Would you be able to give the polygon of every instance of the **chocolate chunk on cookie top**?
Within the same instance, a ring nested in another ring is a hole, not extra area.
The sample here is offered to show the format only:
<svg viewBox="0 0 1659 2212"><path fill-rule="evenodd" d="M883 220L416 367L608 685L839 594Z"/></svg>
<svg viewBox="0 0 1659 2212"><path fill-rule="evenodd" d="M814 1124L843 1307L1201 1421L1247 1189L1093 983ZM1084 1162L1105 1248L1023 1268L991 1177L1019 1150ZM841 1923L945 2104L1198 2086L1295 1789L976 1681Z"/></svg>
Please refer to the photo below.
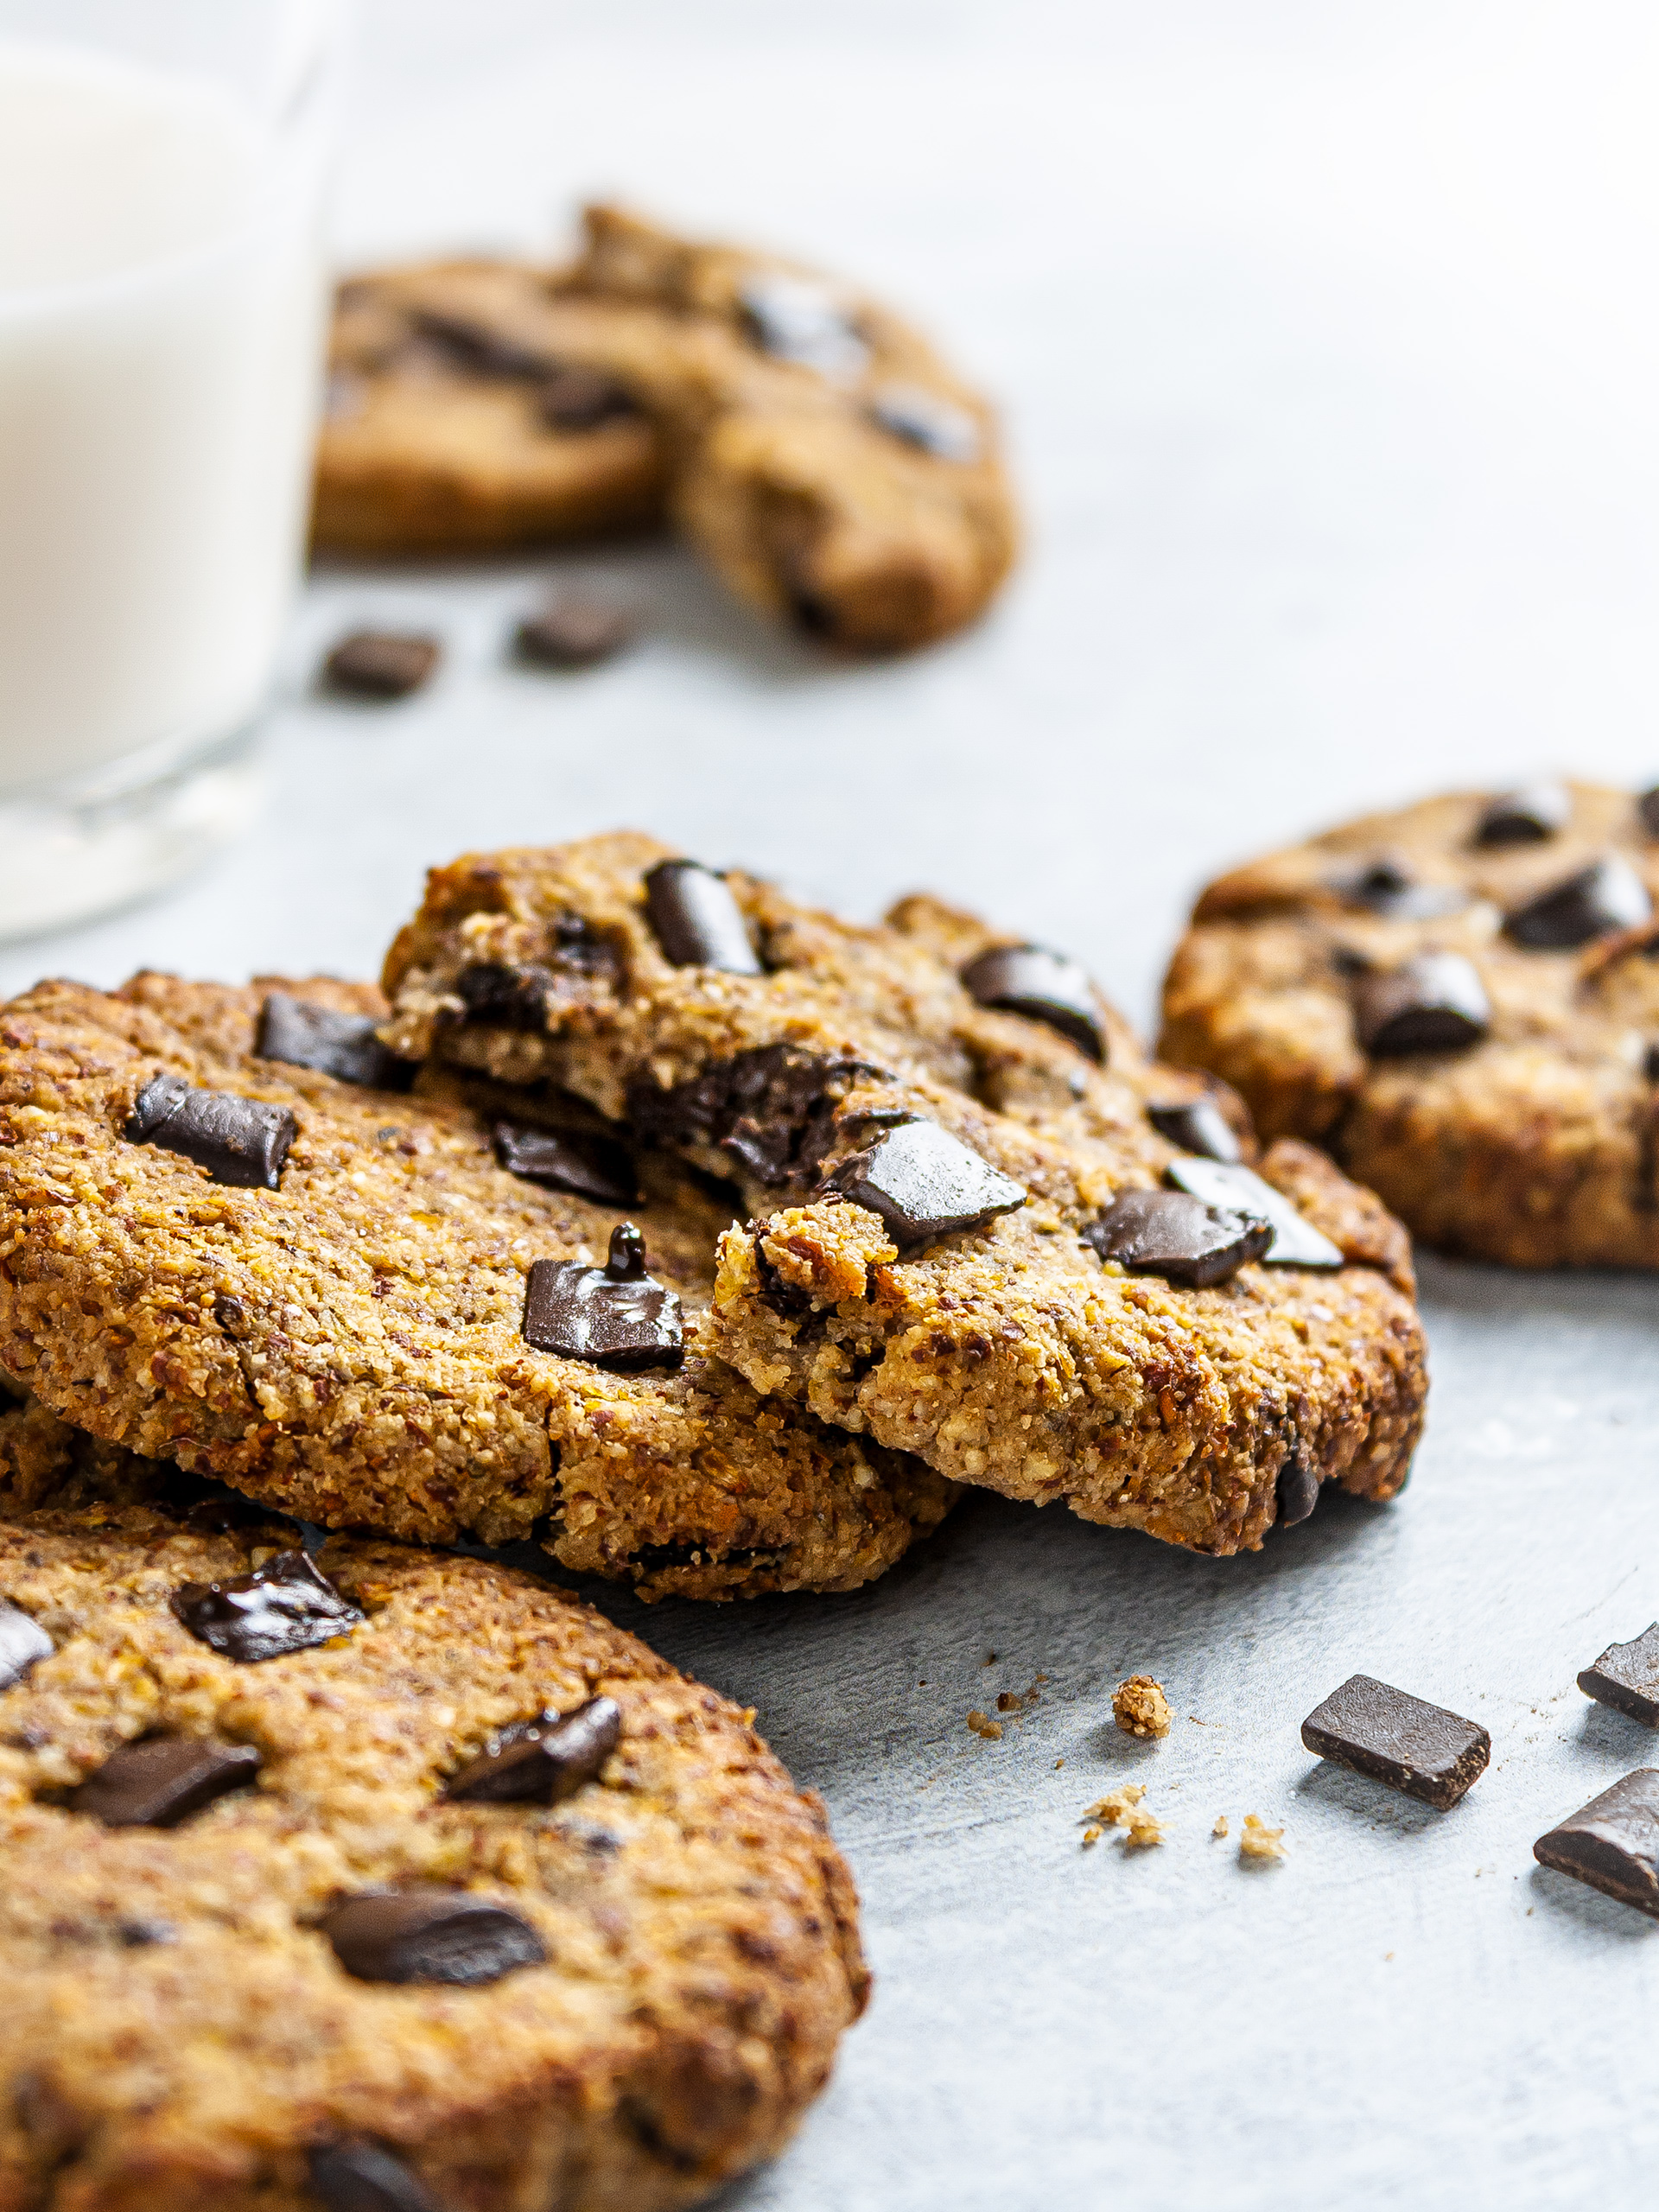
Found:
<svg viewBox="0 0 1659 2212"><path fill-rule="evenodd" d="M1455 1805L1487 1767L1491 1754L1491 1736L1484 1727L1367 1675L1357 1674L1324 1700L1302 1723L1301 1739L1309 1751L1442 1810Z"/></svg>
<svg viewBox="0 0 1659 2212"><path fill-rule="evenodd" d="M1269 1224L1273 1236L1261 1255L1265 1265L1318 1268L1339 1268L1344 1261L1341 1249L1312 1224L1283 1193L1247 1166L1193 1157L1176 1160L1166 1170L1170 1181L1211 1207L1233 1211Z"/></svg>
<svg viewBox="0 0 1659 2212"><path fill-rule="evenodd" d="M1577 1879L1653 1917L1659 1918L1659 1769L1647 1768L1629 1774L1534 1843L1534 1855L1541 1865Z"/></svg>
<svg viewBox="0 0 1659 2212"><path fill-rule="evenodd" d="M447 1795L450 1799L491 1802L562 1803L596 1776L620 1741L622 1715L613 1699L601 1698L589 1700L568 1714L547 1713L509 1726L450 1781Z"/></svg>
<svg viewBox="0 0 1659 2212"><path fill-rule="evenodd" d="M881 1217L901 1249L913 1250L954 1235L985 1227L991 1221L1023 1205L1028 1194L1023 1186L993 1166L933 1122L918 1119L884 1132L869 1148L849 1157L833 1172L829 1185L842 1196Z"/></svg>
<svg viewBox="0 0 1659 2212"><path fill-rule="evenodd" d="M1551 781L1529 785L1494 798L1484 810L1473 834L1473 843L1487 847L1540 842L1567 829L1572 816L1572 797L1561 783Z"/></svg>
<svg viewBox="0 0 1659 2212"><path fill-rule="evenodd" d="M226 1658L243 1663L264 1662L333 1642L362 1624L363 1613L339 1592L304 1552L282 1552L257 1569L227 1584L186 1584L171 1597L172 1611L189 1632Z"/></svg>
<svg viewBox="0 0 1659 2212"><path fill-rule="evenodd" d="M1148 1104L1146 1116L1152 1126L1172 1143L1185 1150L1228 1165L1242 1162L1243 1148L1237 1133L1211 1098Z"/></svg>
<svg viewBox="0 0 1659 2212"><path fill-rule="evenodd" d="M262 1765L261 1753L252 1745L218 1744L193 1737L151 1738L124 1745L70 1794L66 1802L72 1810L96 1818L107 1827L173 1827L225 1794L251 1785Z"/></svg>
<svg viewBox="0 0 1659 2212"><path fill-rule="evenodd" d="M702 966L745 976L762 972L741 913L725 877L689 859L659 862L645 877L646 910L651 925L664 957L677 967Z"/></svg>
<svg viewBox="0 0 1659 2212"><path fill-rule="evenodd" d="M293 1112L286 1107L191 1086L183 1077L164 1072L153 1077L137 1093L123 1129L129 1142L153 1144L183 1155L206 1169L214 1182L238 1187L277 1190L284 1161L299 1130Z"/></svg>
<svg viewBox="0 0 1659 2212"><path fill-rule="evenodd" d="M1107 1048L1093 986L1082 965L1059 954L1030 944L992 948L969 963L963 972L962 982L978 1003L1046 1023L1096 1062L1103 1061Z"/></svg>
<svg viewBox="0 0 1659 2212"><path fill-rule="evenodd" d="M308 2154L308 2171L312 2187L326 2212L442 2212L442 2209L407 2164L378 2144L353 2140L313 2148Z"/></svg>
<svg viewBox="0 0 1659 2212"><path fill-rule="evenodd" d="M364 1982L432 1983L468 1987L495 1982L510 1973L545 1963L547 1949L533 1927L511 1909L473 1895L424 1886L392 1891L373 1891L346 1899L326 1914L319 1926L347 1973Z"/></svg>
<svg viewBox="0 0 1659 2212"><path fill-rule="evenodd" d="M1275 1231L1266 1220L1210 1205L1181 1191L1125 1192L1082 1233L1103 1260L1116 1261L1128 1273L1150 1273L1188 1286L1208 1287L1228 1280L1249 1261L1262 1258L1274 1241Z"/></svg>
<svg viewBox="0 0 1659 2212"><path fill-rule="evenodd" d="M378 1039L375 1016L351 1014L303 1001L288 993L272 992L264 1000L254 1050L258 1056L329 1074L341 1081L371 1088L408 1090L416 1073L415 1065L393 1053Z"/></svg>
<svg viewBox="0 0 1659 2212"><path fill-rule="evenodd" d="M1586 1694L1615 1708L1651 1728L1659 1728L1659 1623L1655 1623L1637 1637L1627 1643L1610 1645L1592 1665L1578 1675L1578 1685Z"/></svg>
<svg viewBox="0 0 1659 2212"><path fill-rule="evenodd" d="M497 1160L510 1173L551 1189L567 1192L606 1205L631 1206L638 1203L637 1179L625 1147L613 1140L586 1131L560 1131L501 1121L494 1126L494 1145Z"/></svg>
<svg viewBox="0 0 1659 2212"><path fill-rule="evenodd" d="M1535 894L1507 916L1507 933L1520 945L1543 950L1574 948L1616 931L1637 926L1651 919L1653 907L1648 888L1631 865L1618 854L1609 854Z"/></svg>
<svg viewBox="0 0 1659 2212"><path fill-rule="evenodd" d="M526 1342L539 1350L622 1372L678 1366L685 1351L678 1295L652 1277L647 1269L644 1240L633 1224L624 1222L613 1232L606 1267L596 1268L573 1262L537 1262L529 1271L523 1334Z"/></svg>
<svg viewBox="0 0 1659 2212"><path fill-rule="evenodd" d="M1360 1042L1367 1052L1377 1056L1463 1050L1481 1039L1491 1025L1491 1006L1477 968L1465 955L1447 952L1419 954L1395 970L1362 975L1355 986L1355 1027Z"/></svg>
<svg viewBox="0 0 1659 2212"><path fill-rule="evenodd" d="M53 1652L54 1647L51 1637L28 1612L5 1599L0 1599L0 1692L23 1680L33 1667Z"/></svg>

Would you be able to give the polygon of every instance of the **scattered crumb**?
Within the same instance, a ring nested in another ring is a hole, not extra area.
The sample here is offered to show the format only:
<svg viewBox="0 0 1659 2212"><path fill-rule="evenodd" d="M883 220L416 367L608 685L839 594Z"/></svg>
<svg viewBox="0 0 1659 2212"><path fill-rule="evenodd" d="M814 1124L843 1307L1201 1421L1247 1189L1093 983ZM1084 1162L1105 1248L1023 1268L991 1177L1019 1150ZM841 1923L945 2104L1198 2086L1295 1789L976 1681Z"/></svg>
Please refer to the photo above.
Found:
<svg viewBox="0 0 1659 2212"><path fill-rule="evenodd" d="M1223 1815L1217 1818L1211 1832L1213 1838L1225 1838L1230 1832L1229 1816Z"/></svg>
<svg viewBox="0 0 1659 2212"><path fill-rule="evenodd" d="M1113 1696L1113 1713L1118 1728L1128 1735L1141 1738L1162 1738L1169 1734L1173 1717L1162 1686L1148 1675L1136 1675L1121 1683Z"/></svg>
<svg viewBox="0 0 1659 2212"><path fill-rule="evenodd" d="M969 1711L966 1717L966 1725L971 1732L987 1740L1000 1740L1003 1732L1001 1724L992 1719L983 1712L975 1709Z"/></svg>
<svg viewBox="0 0 1659 2212"><path fill-rule="evenodd" d="M1011 1692L1005 1691L999 1694L996 1700L998 1712L1007 1713L1020 1710L1021 1702L1018 1695Z"/></svg>
<svg viewBox="0 0 1659 2212"><path fill-rule="evenodd" d="M1195 1725L1204 1726L1211 1725L1203 1720L1198 1715L1189 1713L1188 1717L1190 1721Z"/></svg>
<svg viewBox="0 0 1659 2212"><path fill-rule="evenodd" d="M1532 1916L1535 1908L1530 1907L1527 1909L1527 1916Z"/></svg>
<svg viewBox="0 0 1659 2212"><path fill-rule="evenodd" d="M1087 1820L1102 1820L1109 1825L1127 1825L1132 1808L1139 1804L1147 1794L1144 1786L1130 1783L1104 1796L1087 1809L1082 1817Z"/></svg>
<svg viewBox="0 0 1659 2212"><path fill-rule="evenodd" d="M1127 1822L1126 1849L1141 1849L1153 1847L1162 1844L1164 1834L1160 1822L1150 1813L1138 1808L1129 1814Z"/></svg>
<svg viewBox="0 0 1659 2212"><path fill-rule="evenodd" d="M1245 1815L1239 1840L1239 1859L1271 1862L1281 1860L1284 1856L1282 1827L1269 1827L1255 1814Z"/></svg>
<svg viewBox="0 0 1659 2212"><path fill-rule="evenodd" d="M1054 1768L1057 1770L1064 1767L1065 1762L1064 1758L1058 1758L1054 1763Z"/></svg>
<svg viewBox="0 0 1659 2212"><path fill-rule="evenodd" d="M1391 1951L1384 1955L1384 1962L1389 1962L1393 1961L1395 1955Z"/></svg>
<svg viewBox="0 0 1659 2212"><path fill-rule="evenodd" d="M1097 1842L1103 1832L1098 1825L1090 1825L1084 1830L1081 1841L1084 1847L1091 1846Z"/></svg>
<svg viewBox="0 0 1659 2212"><path fill-rule="evenodd" d="M997 1655L995 1650L989 1651L982 1664L988 1668L995 1664L997 1659Z"/></svg>

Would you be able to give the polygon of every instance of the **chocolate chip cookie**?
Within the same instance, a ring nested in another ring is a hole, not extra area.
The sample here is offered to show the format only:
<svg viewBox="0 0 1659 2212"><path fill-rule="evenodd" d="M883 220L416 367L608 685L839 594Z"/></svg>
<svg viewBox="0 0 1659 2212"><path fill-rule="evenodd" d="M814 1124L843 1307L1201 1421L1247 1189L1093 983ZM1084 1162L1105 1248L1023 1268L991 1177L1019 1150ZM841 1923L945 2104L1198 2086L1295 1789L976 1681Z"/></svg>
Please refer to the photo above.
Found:
<svg viewBox="0 0 1659 2212"><path fill-rule="evenodd" d="M141 975L118 995L48 983L0 1009L0 1363L48 1409L92 1436L225 1481L315 1522L448 1543L466 1534L497 1546L536 1535L569 1567L629 1579L645 1597L855 1586L881 1571L948 1509L950 1487L926 1468L760 1395L712 1351L709 1311L715 1236L732 1217L729 1199L668 1160L643 1157L545 1099L518 1098L512 1115L477 1110L437 1075L411 1096L415 1068L380 1042L373 992L324 980L234 988ZM537 1325L550 1311L565 1332L555 1339Z"/></svg>
<svg viewBox="0 0 1659 2212"><path fill-rule="evenodd" d="M1204 893L1166 980L1162 1050L1171 1059L1215 1071L1243 1092L1264 1132L1317 1141L1432 1244L1509 1264L1659 1266L1659 936L1652 917L1659 880L1659 800L1605 788L1550 783L1503 793L1458 793L1358 822L1224 876Z"/></svg>
<svg viewBox="0 0 1659 2212"><path fill-rule="evenodd" d="M175 1502L161 1484L151 1503L0 1502L0 2203L74 2211L515 2212L533 2203L599 2212L689 2204L779 2146L828 2075L837 2038L865 2000L854 1890L816 1798L798 1793L743 1713L563 1593L489 1564L378 1541L334 1539L314 1557L234 1496Z"/></svg>
<svg viewBox="0 0 1659 2212"><path fill-rule="evenodd" d="M1150 1063L1076 963L920 898L903 902L882 928L858 929L801 906L757 878L715 872L645 837L625 834L557 849L471 855L431 874L424 906L393 946L384 980L396 1012L381 1033L397 1052L498 1084L575 1091L624 1135L736 1183L747 1219L722 1236L710 1340L774 1404L804 1405L836 1427L916 1454L941 1473L1219 1554L1255 1546L1274 1521L1302 1518L1325 1478L1380 1498L1403 1483L1421 1422L1425 1380L1406 1239L1396 1222L1306 1145L1279 1143L1258 1161L1245 1114L1224 1087Z"/></svg>

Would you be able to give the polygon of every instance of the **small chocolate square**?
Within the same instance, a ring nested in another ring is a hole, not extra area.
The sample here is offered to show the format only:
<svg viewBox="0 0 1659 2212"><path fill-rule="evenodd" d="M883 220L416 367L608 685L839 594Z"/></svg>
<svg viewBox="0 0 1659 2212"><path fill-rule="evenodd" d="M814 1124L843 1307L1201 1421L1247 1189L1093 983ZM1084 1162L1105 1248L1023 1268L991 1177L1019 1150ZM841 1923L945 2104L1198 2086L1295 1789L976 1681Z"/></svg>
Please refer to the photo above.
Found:
<svg viewBox="0 0 1659 2212"><path fill-rule="evenodd" d="M1491 1754L1491 1738L1485 1728L1368 1675L1355 1675L1333 1693L1302 1723L1301 1739L1309 1751L1444 1811L1457 1803L1487 1766Z"/></svg>

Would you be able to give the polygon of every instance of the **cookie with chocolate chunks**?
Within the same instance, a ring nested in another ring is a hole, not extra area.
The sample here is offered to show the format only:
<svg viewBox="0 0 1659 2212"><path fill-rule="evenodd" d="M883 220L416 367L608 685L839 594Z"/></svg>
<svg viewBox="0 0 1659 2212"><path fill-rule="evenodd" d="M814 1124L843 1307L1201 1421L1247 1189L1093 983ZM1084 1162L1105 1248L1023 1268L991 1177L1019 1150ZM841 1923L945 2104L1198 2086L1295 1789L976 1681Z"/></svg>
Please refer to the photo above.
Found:
<svg viewBox="0 0 1659 2212"><path fill-rule="evenodd" d="M708 1342L775 1408L804 1408L837 1428L918 1456L938 1472L1224 1554L1255 1545L1325 1479L1383 1498L1403 1481L1421 1420L1425 1377L1405 1235L1381 1208L1305 1145L1278 1146L1258 1162L1246 1118L1222 1086L1150 1062L1075 957L1001 934L926 899L906 899L880 927L852 927L739 870L719 877L647 837L622 833L562 848L469 855L431 874L423 908L397 937L385 970L396 1048L460 1082L489 1081L497 1097L575 1093L609 1123L626 1123L646 1160L671 1156L720 1183L726 1207ZM521 974L543 967L573 914L616 952L608 977L544 999L540 1027L458 1017L464 976L481 960ZM1217 1255L1185 1240L1137 1272L1092 1240L1109 1206L1157 1201L1167 1225L1219 1205L1234 1220ZM719 896L723 939L753 950L752 973L676 936L659 887L690 882ZM1202 1173L1230 1181L1224 1194L1196 1188ZM1192 1206L1166 1188L1172 1178L1198 1192ZM1296 1468L1287 1512L1279 1477Z"/></svg>
<svg viewBox="0 0 1659 2212"><path fill-rule="evenodd" d="M1637 792L1574 782L1450 795L1361 820L1234 871L1205 890L1164 983L1161 1050L1170 1059L1214 1073L1244 1095L1265 1140L1290 1136L1322 1145L1431 1245L1515 1266L1659 1266L1659 839Z"/></svg>
<svg viewBox="0 0 1659 2212"><path fill-rule="evenodd" d="M799 1794L742 1713L559 1589L487 1562L366 1539L331 1539L316 1565L360 1616L349 1643L294 1650L250 1668L195 1639L165 1600L181 1586L234 1587L257 1567L259 1532L187 1528L182 1504L200 1486L149 1461L103 1474L126 1501L85 1503L87 1468L61 1470L25 1509L0 1490L0 1590L51 1628L55 1649L0 1692L0 1847L6 1870L0 2066L15 2117L0 2136L0 2198L193 2211L209 2198L297 2207L504 2208L544 2201L548 2175L583 2177L561 2199L575 2208L690 2203L776 2151L817 2090L867 1992L853 1886L815 1798ZM530 1789L456 1787L482 1761L507 1762L527 1716L554 1715L543 1773Z"/></svg>
<svg viewBox="0 0 1659 2212"><path fill-rule="evenodd" d="M806 1408L766 1402L711 1351L715 1243L732 1210L665 1154L646 1154L640 1192L652 1281L614 1283L589 1314L645 1323L645 1337L549 1347L524 1331L527 1292L547 1274L596 1274L635 1197L599 1186L615 1147L594 1139L585 1176L549 1172L551 1139L525 1120L503 1145L495 1113L472 1109L438 1070L410 1096L269 1056L271 1000L281 995L346 1019L384 1019L385 1003L360 986L264 978L241 990L146 975L117 995L53 983L10 1003L0 1028L0 1224L9 1257L0 1291L0 1361L53 1414L93 1436L235 1485L260 1504L326 1527L373 1528L415 1541L544 1541L569 1568L624 1579L641 1592L726 1598L770 1589L854 1587L883 1571L949 1507L950 1484L919 1464L821 1423ZM299 1561L189 1603L193 1627L242 1642L245 1659L346 1632ZM178 1096L278 1117L296 1131L275 1188L211 1180L196 1157L168 1146ZM600 991L612 972L568 918L559 926L581 953L561 971ZM146 1141L128 1136L136 1102L162 1084L168 1113ZM297 1553L294 1530L271 1548Z"/></svg>

